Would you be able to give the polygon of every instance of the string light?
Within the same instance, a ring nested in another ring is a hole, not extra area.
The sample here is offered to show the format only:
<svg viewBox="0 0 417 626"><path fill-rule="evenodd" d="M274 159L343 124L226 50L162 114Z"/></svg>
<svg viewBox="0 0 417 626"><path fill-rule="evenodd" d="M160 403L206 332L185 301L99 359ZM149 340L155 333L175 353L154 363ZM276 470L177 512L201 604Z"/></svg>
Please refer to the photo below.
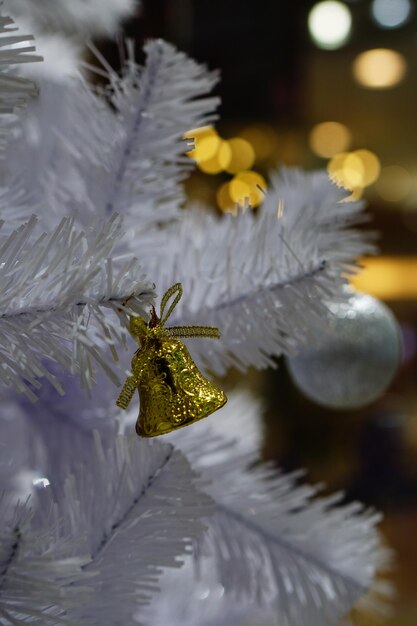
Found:
<svg viewBox="0 0 417 626"><path fill-rule="evenodd" d="M331 121L318 124L313 127L309 136L309 143L312 151L320 157L329 158L348 149L352 140L350 131L346 126L340 123Z"/></svg>
<svg viewBox="0 0 417 626"><path fill-rule="evenodd" d="M253 147L247 140L240 137L232 138L227 142L230 150L230 158L228 163L224 169L230 173L235 174L243 170L249 170L253 165L255 158L255 153Z"/></svg>
<svg viewBox="0 0 417 626"><path fill-rule="evenodd" d="M371 14L376 23L383 28L392 29L400 27L407 22L411 14L412 7L410 1L411 0L373 0L371 7Z"/></svg>
<svg viewBox="0 0 417 626"><path fill-rule="evenodd" d="M232 157L232 152L228 142L220 138L219 139L214 154L208 159L202 158L204 159L197 160L197 164L200 170L208 174L217 174L225 170L230 162Z"/></svg>
<svg viewBox="0 0 417 626"><path fill-rule="evenodd" d="M364 269L351 279L352 284L359 290L386 300L404 300L417 299L417 282L415 279L417 272L417 257L401 258L403 257L380 257L376 258L361 259L361 265Z"/></svg>
<svg viewBox="0 0 417 626"><path fill-rule="evenodd" d="M235 215L237 214L237 203L233 201L230 191L230 182L226 182L221 185L218 189L216 194L217 204L220 209L224 212L229 212Z"/></svg>
<svg viewBox="0 0 417 626"><path fill-rule="evenodd" d="M309 14L308 19L308 28L311 36L315 44L322 49L333 50L342 47L348 40L351 32L352 20L351 13L348 7L344 4L336 0L325 0L314 5Z"/></svg>
<svg viewBox="0 0 417 626"><path fill-rule="evenodd" d="M233 201L241 206L245 206L248 202L253 207L259 206L264 199L266 188L266 182L263 176L254 171L245 171L238 174L230 181L230 195Z"/></svg>
<svg viewBox="0 0 417 626"><path fill-rule="evenodd" d="M250 143L255 153L255 161L262 161L267 159L273 154L275 141L276 140L274 130L266 125L262 124L257 124L244 128L238 135Z"/></svg>
<svg viewBox="0 0 417 626"><path fill-rule="evenodd" d="M188 145L195 148L187 151L187 155L198 162L212 158L216 153L220 145L220 138L216 130L211 125L188 131L182 138L186 140Z"/></svg>
<svg viewBox="0 0 417 626"><path fill-rule="evenodd" d="M404 168L396 165L385 166L382 170L380 178L376 186L376 190L382 199L388 202L399 202L405 199L411 191L412 181L410 173Z"/></svg>
<svg viewBox="0 0 417 626"><path fill-rule="evenodd" d="M355 60L353 66L353 74L358 83L365 87L372 89L384 89L394 87L402 81L406 73L407 66L405 58L399 53L393 50L381 48L366 51L358 55Z"/></svg>
<svg viewBox="0 0 417 626"><path fill-rule="evenodd" d="M351 152L338 154L329 161L327 168L330 178L337 184L349 190L355 191L357 196L360 190L371 185L378 179L381 168L379 159L373 152L364 149Z"/></svg>

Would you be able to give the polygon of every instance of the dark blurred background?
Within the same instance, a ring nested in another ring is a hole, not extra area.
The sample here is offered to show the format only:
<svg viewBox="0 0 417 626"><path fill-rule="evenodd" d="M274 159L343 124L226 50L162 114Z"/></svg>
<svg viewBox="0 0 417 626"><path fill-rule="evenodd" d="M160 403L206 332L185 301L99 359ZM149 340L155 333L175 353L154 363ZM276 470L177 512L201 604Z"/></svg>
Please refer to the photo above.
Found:
<svg viewBox="0 0 417 626"><path fill-rule="evenodd" d="M164 37L207 66L221 70L221 81L216 91L222 98L219 123L200 137L209 139L196 154L198 168L186 184L190 199L204 202L217 211L234 210L237 178L246 185L245 170L255 171L266 186L268 171L279 164L328 169L331 175L351 189L353 196L367 199L373 227L380 232L380 257L362 260L366 268L354 282L362 290L384 300L394 312L400 324L404 345L403 363L393 384L379 402L358 411L333 411L319 407L301 396L292 383L283 362L277 370L261 374L250 373L247 380L266 400L266 431L264 455L288 469L304 466L311 481L324 481L332 489L346 489L347 498L358 498L386 513L383 528L388 541L397 551L397 564L393 574L398 590L394 617L386 622L391 626L417 625L417 182L417 0L346 0L342 2L314 2L310 0L266 0L251 2L244 0L144 0L139 15L127 25L128 35L137 40L138 50L147 38ZM109 57L118 58L117 46L105 48Z"/></svg>

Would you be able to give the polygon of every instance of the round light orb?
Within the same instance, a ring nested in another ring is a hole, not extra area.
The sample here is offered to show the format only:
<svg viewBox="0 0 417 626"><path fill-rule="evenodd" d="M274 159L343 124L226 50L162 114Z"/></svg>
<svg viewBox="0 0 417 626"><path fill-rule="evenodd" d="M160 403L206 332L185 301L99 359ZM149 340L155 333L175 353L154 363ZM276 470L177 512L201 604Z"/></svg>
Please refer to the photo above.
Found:
<svg viewBox="0 0 417 626"><path fill-rule="evenodd" d="M303 349L297 356L287 358L290 373L295 384L308 398L325 407L336 409L351 409L363 407L378 399L389 386L401 362L402 349L399 326L391 311L380 301L368 295L354 293L345 302L329 304L328 329L318 337L316 346Z"/></svg>
<svg viewBox="0 0 417 626"><path fill-rule="evenodd" d="M236 175L230 182L229 192L231 197L234 202L241 206L244 206L248 204L252 207L258 206L263 202L266 191L266 182L263 176L254 171L244 171Z"/></svg>
<svg viewBox="0 0 417 626"><path fill-rule="evenodd" d="M352 20L350 9L343 3L336 0L325 0L313 6L308 16L308 28L312 39L316 45L320 48L328 50L334 50L343 46L348 40L351 34Z"/></svg>
<svg viewBox="0 0 417 626"><path fill-rule="evenodd" d="M225 167L226 171L232 174L236 174L241 171L248 170L251 168L255 160L255 153L253 147L247 140L240 137L236 137L226 141L230 151L230 157L228 162Z"/></svg>
<svg viewBox="0 0 417 626"><path fill-rule="evenodd" d="M376 186L376 189L381 198L387 202L397 203L406 199L410 192L412 185L412 178L409 172L405 168L394 165L383 167L380 178Z"/></svg>
<svg viewBox="0 0 417 626"><path fill-rule="evenodd" d="M226 168L231 158L231 150L227 142L219 137L215 138L210 137L202 140L197 147L197 164L200 170L208 174L218 174ZM205 156L198 158L198 154L203 154ZM214 153L213 151L209 153L209 149L213 150L214 146ZM214 139L219 140L214 144ZM202 152L204 148L206 152ZM206 157L210 154L208 158Z"/></svg>
<svg viewBox="0 0 417 626"><path fill-rule="evenodd" d="M317 124L313 127L309 135L309 142L311 150L320 157L329 158L349 148L352 139L350 131L345 125L338 122L330 121Z"/></svg>
<svg viewBox="0 0 417 626"><path fill-rule="evenodd" d="M363 149L347 153L341 153L334 156L329 162L327 166L327 170L331 179L340 186L352 191L356 191L369 186L377 180L380 174L381 166L377 155L369 150Z"/></svg>
<svg viewBox="0 0 417 626"><path fill-rule="evenodd" d="M376 23L383 28L390 29L398 28L407 22L411 14L412 8L410 0L373 0L371 7L371 15Z"/></svg>
<svg viewBox="0 0 417 626"><path fill-rule="evenodd" d="M381 168L380 161L376 154L369 150L365 149L361 149L353 152L354 155L361 161L363 169L361 184L360 187L367 187L373 184L378 178L380 174Z"/></svg>
<svg viewBox="0 0 417 626"><path fill-rule="evenodd" d="M353 65L353 75L357 82L362 86L371 89L384 89L391 88L399 84L403 79L406 73L407 68L407 64L403 55L393 50L389 49L380 48L378 49L373 49L360 53L355 59Z"/></svg>
<svg viewBox="0 0 417 626"><path fill-rule="evenodd" d="M261 123L258 123L247 127L240 132L239 136L248 141L251 145L255 153L255 161L262 161L268 159L272 154L275 148L276 138L275 132L273 128Z"/></svg>
<svg viewBox="0 0 417 626"><path fill-rule="evenodd" d="M183 138L187 143L189 148L187 152L187 156L197 161L208 160L214 156L218 149L220 144L220 138L216 130L211 126L206 126L194 129L193 129L184 134Z"/></svg>
<svg viewBox="0 0 417 626"><path fill-rule="evenodd" d="M226 182L221 185L218 189L216 193L217 204L221 211L225 212L229 212L235 215L238 213L237 207L237 203L233 199L230 194L230 183Z"/></svg>
<svg viewBox="0 0 417 626"><path fill-rule="evenodd" d="M353 191L358 188L362 188L364 169L361 159L351 152L336 154L327 164L327 169L330 179L336 184L348 190Z"/></svg>

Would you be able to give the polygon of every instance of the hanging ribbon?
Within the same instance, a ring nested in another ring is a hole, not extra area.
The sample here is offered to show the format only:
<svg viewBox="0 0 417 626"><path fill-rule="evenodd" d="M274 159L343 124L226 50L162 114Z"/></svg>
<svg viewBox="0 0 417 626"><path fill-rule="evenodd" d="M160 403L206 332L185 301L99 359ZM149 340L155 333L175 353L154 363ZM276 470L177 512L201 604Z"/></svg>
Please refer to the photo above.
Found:
<svg viewBox="0 0 417 626"><path fill-rule="evenodd" d="M158 318L153 307L150 324L146 325L142 318L132 316L130 322L130 329L133 334L139 337L148 336L181 338L196 337L220 338L221 334L218 328L210 326L175 326L166 328L165 324L173 312L180 300L183 294L182 283L177 283L168 289L162 298L159 317ZM172 297L174 298L167 311L165 311Z"/></svg>

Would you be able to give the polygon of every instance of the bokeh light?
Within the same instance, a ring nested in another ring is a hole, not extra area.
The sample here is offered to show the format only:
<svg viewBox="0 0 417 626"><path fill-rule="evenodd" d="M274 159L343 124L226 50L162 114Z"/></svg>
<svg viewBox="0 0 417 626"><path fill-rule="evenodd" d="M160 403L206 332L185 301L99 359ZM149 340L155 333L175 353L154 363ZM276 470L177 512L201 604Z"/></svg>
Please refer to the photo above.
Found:
<svg viewBox="0 0 417 626"><path fill-rule="evenodd" d="M341 47L348 41L351 31L352 20L351 13L348 7L341 2L334 0L325 0L314 5L309 14L308 19L308 28L311 36L316 45L322 49L333 50Z"/></svg>
<svg viewBox="0 0 417 626"><path fill-rule="evenodd" d="M383 167L380 177L376 186L376 190L382 199L388 202L399 202L405 199L410 192L412 184L412 179L410 173L405 168L394 165Z"/></svg>
<svg viewBox="0 0 417 626"><path fill-rule="evenodd" d="M372 89L384 89L394 87L402 81L406 73L407 67L405 58L399 53L390 49L381 48L370 50L363 52L356 57L353 66L353 74L358 83L364 87Z"/></svg>
<svg viewBox="0 0 417 626"><path fill-rule="evenodd" d="M362 149L351 152L338 154L329 161L327 168L328 173L331 179L338 185L355 192L354 197L348 199L357 199L360 195L360 190L372 184L378 179L381 168L378 157L371 151Z"/></svg>
<svg viewBox="0 0 417 626"><path fill-rule="evenodd" d="M378 25L387 29L400 27L407 22L410 16L412 8L410 0L373 0L371 7L371 13L373 18Z"/></svg>
<svg viewBox="0 0 417 626"><path fill-rule="evenodd" d="M380 174L381 169L381 165L377 155L369 150L361 149L362 150L357 150L352 153L355 157L359 158L362 164L363 172L362 176L361 187L367 187L373 184L378 178Z"/></svg>
<svg viewBox="0 0 417 626"><path fill-rule="evenodd" d="M231 152L229 161L224 169L231 174L235 174L243 170L249 170L252 166L255 160L255 152L251 144L247 140L240 137L230 139L227 143Z"/></svg>
<svg viewBox="0 0 417 626"><path fill-rule="evenodd" d="M254 124L243 129L238 135L249 142L254 150L255 154L255 161L264 161L272 156L275 146L275 134L273 129L263 124Z"/></svg>
<svg viewBox="0 0 417 626"><path fill-rule="evenodd" d="M229 183L229 191L233 202L245 207L248 204L253 207L259 206L263 202L266 189L266 182L263 176L254 171L244 171L236 175Z"/></svg>
<svg viewBox="0 0 417 626"><path fill-rule="evenodd" d="M225 170L231 160L232 152L228 142L218 137L219 141L217 143L215 152L208 159L204 157L208 150L197 160L197 164L200 170L208 174L217 174ZM197 153L200 145L200 142L197 147ZM203 140L204 142L209 140ZM203 148L205 147L203 142Z"/></svg>
<svg viewBox="0 0 417 626"><path fill-rule="evenodd" d="M221 140L216 130L211 125L191 130L184 134L183 139L187 140L188 145L191 146L194 144L194 149L189 150L187 154L190 158L194 159L198 162L203 160L207 160L213 157L219 148Z"/></svg>
<svg viewBox="0 0 417 626"><path fill-rule="evenodd" d="M330 121L316 124L311 131L309 137L309 143L312 151L319 156L325 158L329 158L348 149L352 140L350 131L346 126L340 123Z"/></svg>
<svg viewBox="0 0 417 626"><path fill-rule="evenodd" d="M337 155L328 163L328 172L331 179L337 184L344 187L349 190L353 190L362 187L362 182L364 174L364 169L363 164L359 157L358 157L352 153L343 153L339 155Z"/></svg>
<svg viewBox="0 0 417 626"><path fill-rule="evenodd" d="M417 271L417 257L397 257L381 256L383 257L361 259L360 263L364 269L356 275L351 278L351 282L356 289L386 300L408 300L417 298L417 282L415 278Z"/></svg>
<svg viewBox="0 0 417 626"><path fill-rule="evenodd" d="M226 182L221 185L218 189L216 194L217 204L220 209L224 212L228 212L232 213L236 216L238 208L236 203L233 199L230 192L230 182Z"/></svg>

